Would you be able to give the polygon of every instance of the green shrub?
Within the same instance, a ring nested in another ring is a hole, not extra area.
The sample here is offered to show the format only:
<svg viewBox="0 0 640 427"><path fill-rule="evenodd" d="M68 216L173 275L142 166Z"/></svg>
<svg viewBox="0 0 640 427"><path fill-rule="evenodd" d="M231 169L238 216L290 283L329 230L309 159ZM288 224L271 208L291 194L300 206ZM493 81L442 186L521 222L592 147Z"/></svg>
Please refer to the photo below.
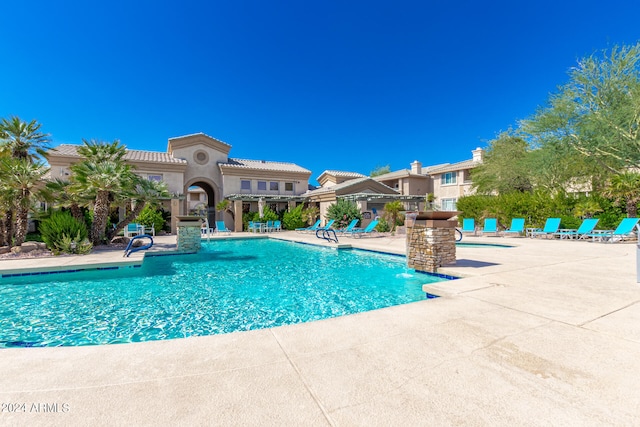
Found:
<svg viewBox="0 0 640 427"><path fill-rule="evenodd" d="M327 210L326 218L329 220L335 220L334 228L343 229L354 219L362 220L362 214L356 203L354 202L343 199L338 199L336 203L330 205Z"/></svg>
<svg viewBox="0 0 640 427"><path fill-rule="evenodd" d="M378 232L388 232L392 229L386 219L381 217L378 221L379 221L375 228Z"/></svg>
<svg viewBox="0 0 640 427"><path fill-rule="evenodd" d="M147 205L138 216L135 220L136 223L139 223L149 228L153 225L155 232L160 231L164 229L165 222L162 213L151 206Z"/></svg>
<svg viewBox="0 0 640 427"><path fill-rule="evenodd" d="M42 239L54 254L64 253L77 254L88 253L91 249L91 243L87 240L88 234L86 225L74 219L69 212L63 211L52 211L48 218L43 219L40 224L40 231Z"/></svg>
<svg viewBox="0 0 640 427"><path fill-rule="evenodd" d="M300 228L305 227L306 223L302 218L303 205L299 204L296 208L288 212L284 212L283 217L283 228L287 230L295 230L296 228Z"/></svg>
<svg viewBox="0 0 640 427"><path fill-rule="evenodd" d="M254 217L259 213L256 212L251 211L243 213L242 217L243 225L243 230L248 230L248 225L249 221L254 221Z"/></svg>
<svg viewBox="0 0 640 427"><path fill-rule="evenodd" d="M73 254L86 254L90 253L92 248L92 244L87 238L83 239L79 238L80 233L79 231L75 238L69 237L71 236L63 235L60 242L56 243L55 248L51 248L54 254L64 253Z"/></svg>
<svg viewBox="0 0 640 427"><path fill-rule="evenodd" d="M259 222L274 221L279 219L278 214L272 210L267 206L265 206L263 210L263 214L261 218L258 211L256 212L254 216L253 221Z"/></svg>
<svg viewBox="0 0 640 427"><path fill-rule="evenodd" d="M25 241L32 241L39 242L43 242L41 234L38 232L34 233L28 233L26 236Z"/></svg>

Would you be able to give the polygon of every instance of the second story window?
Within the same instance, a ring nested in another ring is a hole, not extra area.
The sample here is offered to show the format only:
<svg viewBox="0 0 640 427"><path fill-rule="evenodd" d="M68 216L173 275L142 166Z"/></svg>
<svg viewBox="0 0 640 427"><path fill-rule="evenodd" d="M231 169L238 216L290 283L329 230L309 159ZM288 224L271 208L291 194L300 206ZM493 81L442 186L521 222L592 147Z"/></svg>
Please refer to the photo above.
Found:
<svg viewBox="0 0 640 427"><path fill-rule="evenodd" d="M251 191L251 181L249 180L241 180L241 190L246 191Z"/></svg>
<svg viewBox="0 0 640 427"><path fill-rule="evenodd" d="M292 182L286 182L285 185L285 191L289 192L293 192L294 190L294 183Z"/></svg>
<svg viewBox="0 0 640 427"><path fill-rule="evenodd" d="M162 182L163 180L163 175L153 175L149 174L148 176L147 174L147 179L150 181L158 182Z"/></svg>
<svg viewBox="0 0 640 427"><path fill-rule="evenodd" d="M441 176L441 185L449 185L456 184L457 173L455 172L446 172L448 173L443 173Z"/></svg>
<svg viewBox="0 0 640 427"><path fill-rule="evenodd" d="M277 182L270 182L270 188L268 188L272 191L278 191L279 189L279 183Z"/></svg>
<svg viewBox="0 0 640 427"><path fill-rule="evenodd" d="M265 181L258 181L257 188L260 191L266 191L267 188L266 183Z"/></svg>

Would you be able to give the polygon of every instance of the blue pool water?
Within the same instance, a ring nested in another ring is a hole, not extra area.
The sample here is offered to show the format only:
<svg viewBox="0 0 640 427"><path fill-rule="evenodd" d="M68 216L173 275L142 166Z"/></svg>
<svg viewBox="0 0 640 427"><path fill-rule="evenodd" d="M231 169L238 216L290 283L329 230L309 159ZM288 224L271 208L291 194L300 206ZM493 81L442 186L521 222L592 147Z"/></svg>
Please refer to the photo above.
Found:
<svg viewBox="0 0 640 427"><path fill-rule="evenodd" d="M355 250L339 250L266 239L254 240L230 240L205 243L201 252L193 255L146 257L142 267L1 279L0 284L0 347L67 346L135 342L217 334L265 328L351 314L426 299L421 285L446 280L406 269L405 258Z"/></svg>

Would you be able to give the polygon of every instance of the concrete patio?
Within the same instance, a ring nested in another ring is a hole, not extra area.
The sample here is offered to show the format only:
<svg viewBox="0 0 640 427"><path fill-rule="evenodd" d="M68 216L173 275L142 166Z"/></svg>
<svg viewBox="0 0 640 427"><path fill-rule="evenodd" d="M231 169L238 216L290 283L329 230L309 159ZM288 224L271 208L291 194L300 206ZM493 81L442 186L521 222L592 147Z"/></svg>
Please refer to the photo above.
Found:
<svg viewBox="0 0 640 427"><path fill-rule="evenodd" d="M428 286L427 290L441 298L310 323L225 335L119 345L55 348L0 349L0 425L303 425L308 426L413 425L640 425L640 286L636 281L636 244L608 244L516 238L464 238L466 242L511 243L513 248L458 247L458 263L441 271L464 278ZM122 262L122 251L79 257L0 261L0 273L23 268L48 267L55 262L73 265ZM404 254L403 237L386 237L340 240L357 247ZM284 232L273 237L317 242L315 236ZM164 249L171 249L175 237L158 238ZM128 262L142 262L142 255L136 252Z"/></svg>

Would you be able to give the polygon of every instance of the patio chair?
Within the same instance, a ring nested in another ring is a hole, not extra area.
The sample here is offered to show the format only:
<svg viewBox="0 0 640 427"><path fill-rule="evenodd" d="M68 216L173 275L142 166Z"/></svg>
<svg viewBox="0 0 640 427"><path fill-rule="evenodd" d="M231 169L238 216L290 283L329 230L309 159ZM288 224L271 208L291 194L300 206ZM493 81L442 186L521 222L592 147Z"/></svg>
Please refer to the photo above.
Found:
<svg viewBox="0 0 640 427"><path fill-rule="evenodd" d="M497 218L486 218L484 221L484 227L482 231L481 232L483 236L486 233L494 233L495 236L498 236L497 222Z"/></svg>
<svg viewBox="0 0 640 427"><path fill-rule="evenodd" d="M472 218L464 218L463 220L461 232L464 233L473 233L474 237L476 234L475 220Z"/></svg>
<svg viewBox="0 0 640 427"><path fill-rule="evenodd" d="M578 229L562 229L555 233L553 233L561 238L559 239L580 239L585 238L587 234L592 233L599 219L595 218L596 219L585 219L579 227Z"/></svg>
<svg viewBox="0 0 640 427"><path fill-rule="evenodd" d="M376 231L375 228L378 224L380 220L373 220L367 227L363 229L361 228L353 228L350 232L346 233L345 234L350 237L361 237L365 235L370 235L373 233L377 233L377 229Z"/></svg>
<svg viewBox="0 0 640 427"><path fill-rule="evenodd" d="M615 230L595 230L585 235L585 237L592 237L592 241L605 241L611 243L619 241L624 241L625 238L630 238L634 237L634 229L640 219L637 218L624 218Z"/></svg>
<svg viewBox="0 0 640 427"><path fill-rule="evenodd" d="M250 221L249 220L248 227L248 231L253 233L257 232L261 232L263 227L262 228L263 224L261 223Z"/></svg>
<svg viewBox="0 0 640 427"><path fill-rule="evenodd" d="M225 224L224 221L215 221L216 228L215 231L216 234L220 234L224 233L229 234L231 233L231 231L227 229Z"/></svg>
<svg viewBox="0 0 640 427"><path fill-rule="evenodd" d="M351 232L355 227L359 220L359 219L355 218L357 219L353 219L344 229L340 229L336 230L337 233L341 233L343 234Z"/></svg>
<svg viewBox="0 0 640 427"><path fill-rule="evenodd" d="M307 232L316 231L320 225L321 221L319 218L313 225L309 227L297 228L294 230L297 232Z"/></svg>
<svg viewBox="0 0 640 427"><path fill-rule="evenodd" d="M124 236L127 237L132 237L138 235L143 234L143 229L139 224L135 223L130 223L125 227L124 232Z"/></svg>
<svg viewBox="0 0 640 427"><path fill-rule="evenodd" d="M276 220L273 225L274 231L278 232L282 231L282 227L281 222L280 220Z"/></svg>
<svg viewBox="0 0 640 427"><path fill-rule="evenodd" d="M271 221L267 221L266 226L266 232L273 232L275 228L274 227L274 222L272 219Z"/></svg>
<svg viewBox="0 0 640 427"><path fill-rule="evenodd" d="M548 237L549 236L553 237L555 233L558 232L561 220L560 218L548 218L545 223L544 229L535 229L530 231L530 237L535 238L542 236Z"/></svg>
<svg viewBox="0 0 640 427"><path fill-rule="evenodd" d="M519 236L520 236L524 233L525 223L525 219L523 218L513 218L510 225L509 229L505 229L502 233L503 233L503 235L511 234L515 234Z"/></svg>

